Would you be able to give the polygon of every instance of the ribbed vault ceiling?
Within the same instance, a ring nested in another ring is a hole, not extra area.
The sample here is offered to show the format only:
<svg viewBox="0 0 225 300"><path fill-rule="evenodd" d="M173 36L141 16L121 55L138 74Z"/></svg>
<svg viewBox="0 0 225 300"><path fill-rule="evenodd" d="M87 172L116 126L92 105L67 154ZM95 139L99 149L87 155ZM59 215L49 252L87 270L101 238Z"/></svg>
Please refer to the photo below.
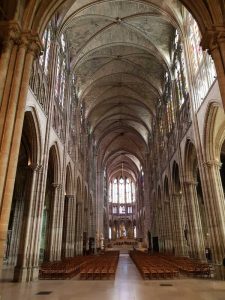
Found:
<svg viewBox="0 0 225 300"><path fill-rule="evenodd" d="M65 33L68 38L71 56L71 66L76 76L76 87L80 103L82 102L85 108L85 117L90 128L90 132L95 136L99 161L102 167L107 168L109 176L119 173L123 162L124 172L136 178L141 166L145 165L146 154L150 151L148 143L148 139L151 132L151 122L156 112L157 104L163 90L165 72L170 69L171 61L170 51L176 28L179 28L179 22L181 14L181 7L178 1L169 0L163 1L122 0L106 1L77 0L66 13L61 31Z"/></svg>

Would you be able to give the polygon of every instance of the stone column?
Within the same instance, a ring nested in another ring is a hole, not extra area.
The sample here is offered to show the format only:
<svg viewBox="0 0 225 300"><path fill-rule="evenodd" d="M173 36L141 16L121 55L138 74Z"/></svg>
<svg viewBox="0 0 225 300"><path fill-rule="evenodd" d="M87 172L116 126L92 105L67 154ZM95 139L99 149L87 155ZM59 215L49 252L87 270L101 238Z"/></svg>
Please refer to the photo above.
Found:
<svg viewBox="0 0 225 300"><path fill-rule="evenodd" d="M171 215L171 203L167 200L165 200L163 204L163 211L164 217L163 215L164 221L164 226L163 224L164 230L164 235L165 247L165 251L170 252L172 251L172 242L173 244L172 237L173 239L172 232Z"/></svg>
<svg viewBox="0 0 225 300"><path fill-rule="evenodd" d="M76 255L82 255L83 245L82 246L83 241L82 224L82 202L77 202L76 215L77 220L76 221L77 228L76 229Z"/></svg>
<svg viewBox="0 0 225 300"><path fill-rule="evenodd" d="M200 214L198 205L197 192L196 190L197 182L193 181L184 181L184 185L186 189L187 195L187 200L186 198L187 203L188 217L189 224L188 233L190 240L190 253L191 257L195 258L200 259L203 261L207 260L206 259L205 254L205 248L202 229L201 222Z"/></svg>
<svg viewBox="0 0 225 300"><path fill-rule="evenodd" d="M221 163L217 161L209 161L203 165L206 170L206 174L208 174L208 184L209 196L205 203L207 207L207 215L209 222L208 228L209 230L209 236L211 244L212 255L213 263L218 266L217 268L219 273L224 273L224 267L220 267L225 256L225 202L223 186L222 185L220 171ZM224 274L217 274L219 278L224 278Z"/></svg>
<svg viewBox="0 0 225 300"><path fill-rule="evenodd" d="M33 279L31 275L33 266L32 262L33 254L32 250L33 248L32 242L33 240L32 232L33 234L33 227L32 229L34 218L34 214L36 214L36 210L34 209L35 205L35 194L37 186L38 176L37 172L41 166L38 165L29 165L29 172L28 177L29 183L27 183L28 189L27 195L24 200L25 202L25 210L23 215L23 219L22 234L20 238L20 242L17 263L14 272L14 281L29 281Z"/></svg>
<svg viewBox="0 0 225 300"><path fill-rule="evenodd" d="M73 220L75 215L74 214L74 203L75 197L72 195L66 195L66 196L68 200L68 208L66 224L67 223L66 229L67 229L66 234L66 238L65 255L67 257L72 257L74 252L74 238L75 236ZM65 222L64 223L65 225ZM63 229L64 231L64 228Z"/></svg>
<svg viewBox="0 0 225 300"><path fill-rule="evenodd" d="M14 63L15 61L15 55L12 55L12 51L16 41L17 41L20 35L21 29L18 23L11 21L8 22L2 21L0 25L0 38L2 42L2 46L0 60L0 107L2 103L2 100L5 88L7 88L6 84L7 82L7 77L11 77L12 76L12 72L9 74L8 72L10 68L10 64Z"/></svg>
<svg viewBox="0 0 225 300"><path fill-rule="evenodd" d="M185 247L186 242L184 234L184 229L183 210L183 206L182 202L183 202L182 194L180 193L175 193L172 195L173 209L173 219L174 225L175 245L174 243L175 250L175 254L178 256L186 256L187 254L187 250L186 245Z"/></svg>
<svg viewBox="0 0 225 300"><path fill-rule="evenodd" d="M50 251L49 255L50 261L59 260L60 260L61 256L61 251L60 236L62 227L60 223L60 214L64 212L61 208L61 193L62 185L57 183L52 183L53 189L53 199L52 215L51 227L49 229L50 238L50 242L49 246Z"/></svg>
<svg viewBox="0 0 225 300"><path fill-rule="evenodd" d="M16 55L16 58L13 75L11 80L10 95L7 99L3 100L0 113L0 119L3 125L2 137L0 148L1 153L0 160L0 201L1 205L0 218L0 267L1 267L6 244L8 223L9 220L12 198L17 166L22 131L25 107L29 83L29 79L34 56L40 48L37 37L27 33L26 34L22 34Z"/></svg>

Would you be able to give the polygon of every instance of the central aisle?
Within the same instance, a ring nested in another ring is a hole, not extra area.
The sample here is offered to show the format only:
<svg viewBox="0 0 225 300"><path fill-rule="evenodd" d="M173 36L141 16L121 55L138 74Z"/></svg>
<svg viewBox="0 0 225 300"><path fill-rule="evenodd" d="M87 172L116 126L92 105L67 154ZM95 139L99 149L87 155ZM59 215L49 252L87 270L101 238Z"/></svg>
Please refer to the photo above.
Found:
<svg viewBox="0 0 225 300"><path fill-rule="evenodd" d="M130 281L131 280L142 280L141 276L133 262L129 256L129 254L120 254L117 270L116 275L116 283L120 283L121 282L125 283Z"/></svg>
<svg viewBox="0 0 225 300"><path fill-rule="evenodd" d="M140 275L136 267L130 258L128 254L121 254L119 260L115 280L79 280L75 279L69 280L40 280L35 282L19 284L19 283L0 283L0 300L35 300L39 299L48 300L135 300L191 300L224 300L225 288L225 282L219 281L196 279L162 280L143 280ZM40 292L50 292L50 294L42 296L36 294ZM171 283L172 286L161 286L162 283Z"/></svg>

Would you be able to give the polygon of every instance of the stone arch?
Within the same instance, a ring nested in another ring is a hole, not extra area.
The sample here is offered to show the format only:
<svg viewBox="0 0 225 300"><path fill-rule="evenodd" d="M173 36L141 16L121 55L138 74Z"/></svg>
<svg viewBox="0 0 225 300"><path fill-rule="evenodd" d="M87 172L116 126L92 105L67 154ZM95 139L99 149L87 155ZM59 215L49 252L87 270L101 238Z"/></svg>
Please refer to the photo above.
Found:
<svg viewBox="0 0 225 300"><path fill-rule="evenodd" d="M159 206L162 206L162 202L161 189L160 185L158 185L157 193L158 203Z"/></svg>
<svg viewBox="0 0 225 300"><path fill-rule="evenodd" d="M196 149L194 144L189 140L187 140L185 151L184 167L186 191L188 196L187 203L187 208L189 216L189 228L191 228L192 235L190 238L191 249L190 250L190 256L198 258L205 259L205 245L207 238L207 230L206 212L204 202L200 172Z"/></svg>
<svg viewBox="0 0 225 300"><path fill-rule="evenodd" d="M164 246L165 246L164 250L171 253L172 251L173 246L172 235L172 217L170 195L169 184L169 180L167 174L164 178L163 193L164 199L163 204L164 224Z"/></svg>
<svg viewBox="0 0 225 300"><path fill-rule="evenodd" d="M88 249L88 233L89 215L89 210L88 203L89 205L88 188L86 184L85 183L84 192L83 198L84 196L83 203L84 208L83 223L83 253L86 254L86 252Z"/></svg>
<svg viewBox="0 0 225 300"><path fill-rule="evenodd" d="M197 177L197 173L198 163L196 150L195 146L191 140L189 138L186 143L184 155L184 168L185 178L190 181L196 181Z"/></svg>
<svg viewBox="0 0 225 300"><path fill-rule="evenodd" d="M163 188L165 189L163 189L164 193L164 201L169 201L169 182L167 174L164 178L164 184Z"/></svg>
<svg viewBox="0 0 225 300"><path fill-rule="evenodd" d="M59 151L57 142L50 147L49 152L47 173L46 182L45 196L44 201L44 206L42 214L42 228L41 232L40 253L40 261L45 261L52 260L56 259L57 252L52 249L56 246L56 232L53 236L53 232L56 230L54 226L57 226L54 213L54 209L57 202L60 197L61 189L62 187L60 182L61 172L60 159L59 155Z"/></svg>
<svg viewBox="0 0 225 300"><path fill-rule="evenodd" d="M78 175L76 182L76 200L77 202L81 202L82 198L82 188L81 179Z"/></svg>
<svg viewBox="0 0 225 300"><path fill-rule="evenodd" d="M30 109L30 111L25 112L18 160L12 201L8 225L7 243L5 253L5 260L12 268L16 266L14 274L14 280L16 281L20 280L20 272L22 272L22 266L25 253L26 234L29 230L29 220L31 216L28 212L32 210L32 203L35 196L32 192L32 188L35 186L36 182L34 179L35 173L38 169L37 168L40 164L41 148L39 128L34 111Z"/></svg>
<svg viewBox="0 0 225 300"><path fill-rule="evenodd" d="M173 188L174 193L181 193L181 189L180 176L179 167L177 162L175 160L173 163L172 172Z"/></svg>
<svg viewBox="0 0 225 300"><path fill-rule="evenodd" d="M80 177L78 176L76 180L76 227L76 231L75 236L76 234L75 241L75 253L76 255L80 255L83 254L83 208L84 202L82 196L82 182Z"/></svg>
<svg viewBox="0 0 225 300"><path fill-rule="evenodd" d="M51 164L52 170L52 175L54 179L54 183L58 183L57 184L61 181L61 162L60 157L58 144L56 143L55 143L50 147L49 152L49 163Z"/></svg>
<svg viewBox="0 0 225 300"><path fill-rule="evenodd" d="M72 171L71 165L69 162L66 168L65 193L64 200L63 221L62 244L62 246L61 257L64 258L72 254L72 251L70 251L69 247L74 248L71 244L71 240L72 240L71 236L70 231L72 231L71 224L73 218L74 204L73 188Z"/></svg>
<svg viewBox="0 0 225 300"><path fill-rule="evenodd" d="M53 0L48 2L44 1L39 5L35 2L30 2L26 5L26 9L23 16L23 21L24 29L31 29L36 32L42 34L46 25L50 19L59 8L67 2L69 3L69 1L61 0ZM203 35L206 29L207 28L211 28L215 24L219 24L219 23L223 24L223 18L224 20L222 4L219 0L215 0L215 4L210 6L210 7L206 4L204 0L200 0L197 2L193 0L179 0L193 15Z"/></svg>
<svg viewBox="0 0 225 300"><path fill-rule="evenodd" d="M38 118L35 108L31 107L27 107L25 111L24 122L26 122L27 131L29 132L29 136L31 141L31 147L32 151L31 152L30 163L33 165L39 165L41 164L42 146L41 140L40 125L40 121Z"/></svg>
<svg viewBox="0 0 225 300"><path fill-rule="evenodd" d="M205 119L204 130L204 144L206 161L211 161L215 160L219 162L220 160L220 156L223 145L225 138L225 122L224 111L222 107L216 102L213 102L208 105L208 107Z"/></svg>
<svg viewBox="0 0 225 300"><path fill-rule="evenodd" d="M212 102L208 107L207 114L205 119L204 136L205 153L206 161L209 165L216 165L216 171L214 176L212 177L214 182L213 184L217 187L217 190L220 190L220 194L224 199L225 183L225 122L224 111L218 103ZM221 192L221 186L223 191ZM219 171L218 169L219 166Z"/></svg>
<svg viewBox="0 0 225 300"><path fill-rule="evenodd" d="M73 179L72 168L70 163L69 162L66 168L66 175L65 190L65 194L68 195L72 195L73 193Z"/></svg>

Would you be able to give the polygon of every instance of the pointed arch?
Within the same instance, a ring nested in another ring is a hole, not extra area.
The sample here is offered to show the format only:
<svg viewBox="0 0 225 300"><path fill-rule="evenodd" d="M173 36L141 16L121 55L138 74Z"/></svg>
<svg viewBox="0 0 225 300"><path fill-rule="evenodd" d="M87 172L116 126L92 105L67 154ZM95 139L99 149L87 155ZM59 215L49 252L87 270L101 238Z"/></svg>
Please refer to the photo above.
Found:
<svg viewBox="0 0 225 300"><path fill-rule="evenodd" d="M68 195L72 195L73 193L73 179L72 170L71 163L68 163L68 164L66 168L66 175L65 190L65 194Z"/></svg>
<svg viewBox="0 0 225 300"><path fill-rule="evenodd" d="M193 142L189 139L187 139L185 147L184 158L184 170L185 178L190 181L196 181L197 172L198 164L196 148Z"/></svg>
<svg viewBox="0 0 225 300"><path fill-rule="evenodd" d="M52 145L49 150L49 167L51 167L51 171L53 172L52 176L54 180L55 183L59 183L60 182L61 172L61 168L60 157L58 145L57 143L56 143Z"/></svg>
<svg viewBox="0 0 225 300"><path fill-rule="evenodd" d="M35 108L31 107L28 107L25 112L23 129L22 138L26 139L29 144L30 150L30 152L29 163L33 165L41 164L41 160L42 148L41 139L40 128L39 126L40 122L39 122Z"/></svg>
<svg viewBox="0 0 225 300"><path fill-rule="evenodd" d="M175 161L173 162L172 173L173 187L173 191L176 193L180 193L181 191L180 175L179 166L177 162Z"/></svg>
<svg viewBox="0 0 225 300"><path fill-rule="evenodd" d="M225 124L224 111L222 107L216 102L211 102L208 106L204 124L204 140L203 140L205 152L206 161L217 160L219 163L220 159L220 156L221 150L225 137Z"/></svg>

